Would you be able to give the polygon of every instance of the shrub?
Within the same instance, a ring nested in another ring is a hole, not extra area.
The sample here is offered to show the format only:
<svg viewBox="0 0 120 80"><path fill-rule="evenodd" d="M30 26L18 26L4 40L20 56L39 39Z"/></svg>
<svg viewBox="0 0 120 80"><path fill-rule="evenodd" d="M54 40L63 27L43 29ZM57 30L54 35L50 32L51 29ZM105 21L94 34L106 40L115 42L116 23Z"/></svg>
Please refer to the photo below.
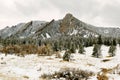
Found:
<svg viewBox="0 0 120 80"><path fill-rule="evenodd" d="M110 59L103 59L102 62L106 62L110 61Z"/></svg>
<svg viewBox="0 0 120 80"><path fill-rule="evenodd" d="M49 56L51 55L53 51L51 46L48 44L47 45L43 45L38 47L37 52L38 56L44 55Z"/></svg>
<svg viewBox="0 0 120 80"><path fill-rule="evenodd" d="M24 78L29 79L29 77L27 76L23 76Z"/></svg>
<svg viewBox="0 0 120 80"><path fill-rule="evenodd" d="M95 75L94 74L93 72L80 70L78 69L69 69L69 68L66 70L60 70L60 72L56 72L53 74L49 75L45 75L45 74L41 76L41 77L49 79L53 79L60 80L58 79L62 78L66 80L84 80L82 79L86 80L91 76Z"/></svg>
<svg viewBox="0 0 120 80"><path fill-rule="evenodd" d="M5 55L10 54L14 54L19 56L23 56L27 54L36 54L36 52L39 56L42 55L49 56L53 53L53 49L52 49L51 45L47 44L47 45L38 46L38 47L34 45L11 45L5 46L0 49L0 52L5 53Z"/></svg>
<svg viewBox="0 0 120 80"><path fill-rule="evenodd" d="M105 75L103 75L97 74L97 79L100 80L109 80L107 76Z"/></svg>

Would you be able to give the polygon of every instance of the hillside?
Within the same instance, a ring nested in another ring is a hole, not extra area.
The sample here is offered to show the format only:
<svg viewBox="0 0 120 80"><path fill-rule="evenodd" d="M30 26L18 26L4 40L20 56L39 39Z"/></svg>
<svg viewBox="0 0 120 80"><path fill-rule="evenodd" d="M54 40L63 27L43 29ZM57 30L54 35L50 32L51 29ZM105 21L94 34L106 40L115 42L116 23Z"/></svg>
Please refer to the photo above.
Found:
<svg viewBox="0 0 120 80"><path fill-rule="evenodd" d="M110 37L119 38L120 36L120 29L118 28L112 28L96 27L94 26L81 21L76 18L71 14L66 14L64 18L56 21L55 19L54 21L54 19L49 22L41 21L31 21L27 23L21 23L11 27L7 27L1 30L0 29L0 34L1 38L17 38L21 39L22 37L22 39L26 38L41 39L45 39L50 38L54 39L54 38L68 35L69 36L74 35L78 35L82 37L96 37L97 35L101 35L105 37Z"/></svg>

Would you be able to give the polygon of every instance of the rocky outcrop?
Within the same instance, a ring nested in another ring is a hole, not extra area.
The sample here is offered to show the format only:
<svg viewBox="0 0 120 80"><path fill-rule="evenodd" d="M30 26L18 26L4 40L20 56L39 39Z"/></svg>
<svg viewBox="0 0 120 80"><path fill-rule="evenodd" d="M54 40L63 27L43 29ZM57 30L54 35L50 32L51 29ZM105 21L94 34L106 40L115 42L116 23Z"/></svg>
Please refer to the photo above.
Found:
<svg viewBox="0 0 120 80"><path fill-rule="evenodd" d="M63 19L55 21L54 19L49 22L41 21L31 21L27 23L21 23L17 25L11 27L7 27L1 30L0 31L0 37L3 38L19 38L17 39L25 38L44 39L52 38L53 39L57 37L66 36L78 35L77 36L88 38L86 37L98 37L96 36L101 35L105 37L110 37L119 38L120 36L120 28L110 28L96 27L94 26L81 21L74 17L72 14L68 13Z"/></svg>

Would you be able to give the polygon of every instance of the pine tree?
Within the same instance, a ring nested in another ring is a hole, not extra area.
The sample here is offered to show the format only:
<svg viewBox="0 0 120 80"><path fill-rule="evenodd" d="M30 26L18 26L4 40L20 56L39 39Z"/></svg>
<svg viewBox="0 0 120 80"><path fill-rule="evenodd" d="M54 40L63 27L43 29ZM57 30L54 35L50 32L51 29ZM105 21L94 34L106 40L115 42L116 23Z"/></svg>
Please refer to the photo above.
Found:
<svg viewBox="0 0 120 80"><path fill-rule="evenodd" d="M101 34L98 38L98 42L97 43L101 45L103 42L102 41Z"/></svg>
<svg viewBox="0 0 120 80"><path fill-rule="evenodd" d="M75 44L73 42L71 45L70 51L71 53L75 53L76 51Z"/></svg>
<svg viewBox="0 0 120 80"><path fill-rule="evenodd" d="M66 61L70 61L70 55L71 55L70 51L67 50L64 54L63 56L63 60Z"/></svg>
<svg viewBox="0 0 120 80"><path fill-rule="evenodd" d="M53 48L55 52L56 51L59 51L59 43L60 42L56 41L55 40Z"/></svg>
<svg viewBox="0 0 120 80"><path fill-rule="evenodd" d="M101 56L101 52L100 48L101 50L101 45L97 44L95 44L93 50L93 55L92 53L93 57L99 58Z"/></svg>
<svg viewBox="0 0 120 80"><path fill-rule="evenodd" d="M117 44L117 43L116 39L113 39L112 44L112 45L116 46Z"/></svg>
<svg viewBox="0 0 120 80"><path fill-rule="evenodd" d="M111 57L115 56L116 46L112 45L111 45L109 49L109 56Z"/></svg>
<svg viewBox="0 0 120 80"><path fill-rule="evenodd" d="M110 46L112 44L111 37L109 38L104 38L103 42L105 44L103 45Z"/></svg>
<svg viewBox="0 0 120 80"><path fill-rule="evenodd" d="M79 52L80 54L84 54L85 50L84 51L84 47L81 43L81 45L79 45Z"/></svg>

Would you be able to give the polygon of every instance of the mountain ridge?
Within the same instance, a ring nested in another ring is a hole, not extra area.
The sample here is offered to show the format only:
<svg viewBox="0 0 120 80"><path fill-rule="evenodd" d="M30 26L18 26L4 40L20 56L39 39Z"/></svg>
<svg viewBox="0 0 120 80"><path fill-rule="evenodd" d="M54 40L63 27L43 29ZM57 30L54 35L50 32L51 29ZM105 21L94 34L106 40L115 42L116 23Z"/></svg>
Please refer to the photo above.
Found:
<svg viewBox="0 0 120 80"><path fill-rule="evenodd" d="M0 37L5 39L6 38L30 38L39 39L37 38L42 39L47 39L49 35L49 39L50 38L58 37L66 35L68 36L75 35L79 35L83 37L96 37L97 35L101 35L105 37L109 37L118 38L120 37L120 28L111 28L97 27L86 23L78 19L71 14L69 13L67 14L66 14L64 18L59 20L54 20L54 19L49 22L41 21L31 21L27 23L21 23L11 27L7 27L1 30L0 31Z"/></svg>

